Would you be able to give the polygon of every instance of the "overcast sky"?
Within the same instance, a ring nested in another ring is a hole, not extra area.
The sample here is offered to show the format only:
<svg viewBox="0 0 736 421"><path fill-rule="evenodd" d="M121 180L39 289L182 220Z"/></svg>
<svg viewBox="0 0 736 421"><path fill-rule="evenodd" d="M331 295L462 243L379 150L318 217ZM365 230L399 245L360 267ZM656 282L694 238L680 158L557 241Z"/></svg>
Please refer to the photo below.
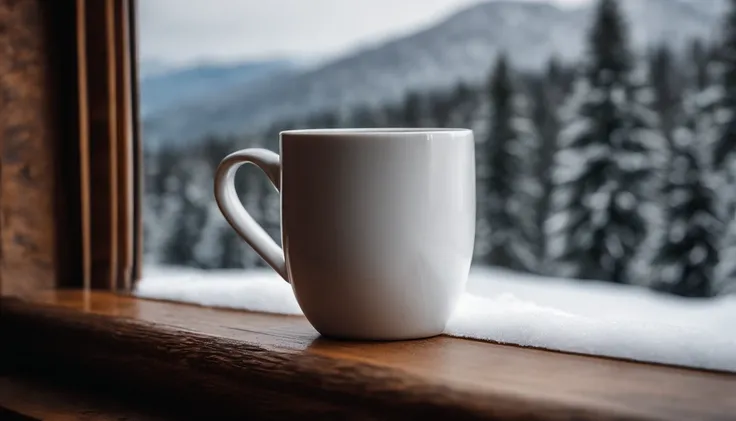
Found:
<svg viewBox="0 0 736 421"><path fill-rule="evenodd" d="M270 58L282 56L313 58L337 54L356 47L414 31L479 0L145 0L139 2L140 53L143 60L153 60L179 64L200 61L222 61ZM568 6L582 3L588 0L551 0L557 3Z"/></svg>

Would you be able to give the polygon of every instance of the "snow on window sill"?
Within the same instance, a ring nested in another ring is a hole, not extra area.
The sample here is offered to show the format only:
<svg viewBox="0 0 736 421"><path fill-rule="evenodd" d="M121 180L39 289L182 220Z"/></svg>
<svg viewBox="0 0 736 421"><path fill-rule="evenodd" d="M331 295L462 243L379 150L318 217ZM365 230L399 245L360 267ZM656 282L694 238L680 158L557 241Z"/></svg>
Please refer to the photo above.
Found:
<svg viewBox="0 0 736 421"><path fill-rule="evenodd" d="M645 289L594 282L530 276L493 268L474 268L471 272L467 290L446 329L447 335L569 352L683 366L736 372L736 297L729 296L707 300L691 300L658 294ZM148 267L134 294L139 297L172 300L210 306L280 314L301 315L290 286L269 269L255 270L214 270L202 271L186 268Z"/></svg>

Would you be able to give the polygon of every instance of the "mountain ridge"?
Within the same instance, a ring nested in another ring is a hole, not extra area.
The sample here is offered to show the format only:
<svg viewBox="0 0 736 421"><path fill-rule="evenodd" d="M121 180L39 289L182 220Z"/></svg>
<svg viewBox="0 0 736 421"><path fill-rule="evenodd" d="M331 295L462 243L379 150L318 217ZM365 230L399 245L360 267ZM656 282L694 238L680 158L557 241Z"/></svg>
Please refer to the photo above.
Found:
<svg viewBox="0 0 736 421"><path fill-rule="evenodd" d="M308 111L349 108L359 104L378 104L398 100L409 90L441 88L461 80L477 84L485 78L497 54L506 50L514 67L526 70L540 69L552 54L564 61L578 60L585 51L585 35L592 21L592 7L561 8L543 1L522 2L500 0L480 3L459 11L412 34L350 53L312 69L283 76L267 75L246 93L234 90L207 104L191 104L180 109L178 115L162 113L145 122L153 143L187 133L191 139L211 132L217 134L240 134L263 127L275 118L298 117ZM632 42L638 52L660 42L666 42L680 49L691 37L712 38L720 26L711 12L694 6L692 0L621 0L622 7L630 23Z"/></svg>
<svg viewBox="0 0 736 421"><path fill-rule="evenodd" d="M212 63L206 63L160 71L154 74L140 78L141 106L141 112L143 116L189 101L205 101L209 98L215 97L232 88L241 88L265 76L294 69L295 65L287 59L278 60L246 61L222 64Z"/></svg>

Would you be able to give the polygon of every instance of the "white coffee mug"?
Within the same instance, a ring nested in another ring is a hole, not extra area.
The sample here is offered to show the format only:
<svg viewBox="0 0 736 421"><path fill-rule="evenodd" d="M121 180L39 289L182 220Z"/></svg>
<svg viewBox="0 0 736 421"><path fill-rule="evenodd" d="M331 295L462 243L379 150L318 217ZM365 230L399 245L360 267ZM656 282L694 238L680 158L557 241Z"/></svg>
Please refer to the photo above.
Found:
<svg viewBox="0 0 736 421"><path fill-rule="evenodd" d="M473 254L475 227L475 165L473 132L466 129L316 129L283 131L280 135L280 155L264 149L246 149L230 154L219 165L215 178L215 195L219 208L229 223L266 262L291 285L303 313L315 329L324 336L352 339L395 340L431 337L441 333L465 287ZM254 220L240 203L233 182L237 168L244 163L253 163L265 172L281 196L282 250Z"/></svg>

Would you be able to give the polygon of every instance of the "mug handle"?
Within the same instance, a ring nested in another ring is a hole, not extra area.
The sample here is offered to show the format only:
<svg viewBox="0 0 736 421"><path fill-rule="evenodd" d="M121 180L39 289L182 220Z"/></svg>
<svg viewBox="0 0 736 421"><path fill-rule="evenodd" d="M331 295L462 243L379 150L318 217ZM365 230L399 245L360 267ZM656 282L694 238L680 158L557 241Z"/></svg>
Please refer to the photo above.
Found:
<svg viewBox="0 0 736 421"><path fill-rule="evenodd" d="M281 163L279 155L267 149L251 148L234 152L224 158L217 168L214 179L214 191L217 204L221 212L232 227L285 281L289 282L283 250L276 243L250 215L240 202L234 184L234 180L237 169L242 165L248 163L255 165L265 173L275 188L280 192Z"/></svg>

